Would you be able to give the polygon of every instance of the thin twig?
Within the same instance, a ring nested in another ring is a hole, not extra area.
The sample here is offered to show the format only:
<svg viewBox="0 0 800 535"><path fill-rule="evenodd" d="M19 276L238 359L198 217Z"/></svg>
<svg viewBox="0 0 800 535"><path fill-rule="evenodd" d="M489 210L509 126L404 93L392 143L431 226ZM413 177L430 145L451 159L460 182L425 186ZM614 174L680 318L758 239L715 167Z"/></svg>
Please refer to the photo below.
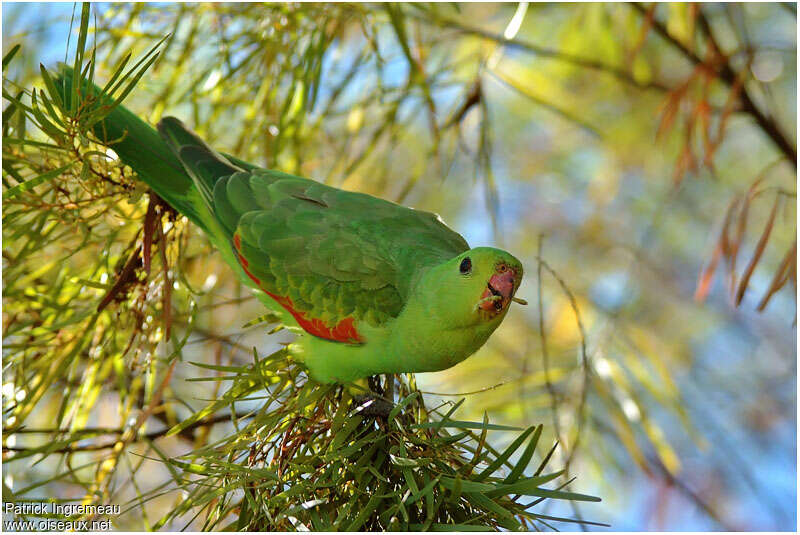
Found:
<svg viewBox="0 0 800 535"><path fill-rule="evenodd" d="M48 454L57 453L68 453L90 451L96 451L113 448L119 443L118 439L106 443L66 447L47 451ZM196 422L183 429L183 431L192 431L200 427L213 425L241 417L235 414L224 414ZM166 428L135 437L132 442L138 442L144 440L153 440L164 437L171 428L166 426ZM27 433L77 433L66 429L20 429L10 434ZM122 435L127 430L120 428L113 429L109 428L87 428L76 432L100 432L104 434L117 434ZM30 447L3 446L3 451L21 452L30 451ZM185 437L185 435L177 435Z"/></svg>
<svg viewBox="0 0 800 535"><path fill-rule="evenodd" d="M551 409L554 428L556 436L558 441L563 443L558 415L558 399L550 376L549 355L545 325L544 324L544 313L542 283L542 276L543 262L537 262L537 301L538 309L539 335L541 344L542 360L546 387L551 399ZM541 259L543 250L544 234L540 234L539 237L537 256Z"/></svg>
<svg viewBox="0 0 800 535"><path fill-rule="evenodd" d="M433 392L429 391L419 390L419 392L423 394L440 396L449 397L459 397L477 394L493 390L500 387L520 381L523 378L518 378L499 383L473 391L457 393L451 393Z"/></svg>
<svg viewBox="0 0 800 535"><path fill-rule="evenodd" d="M575 434L565 465L565 472L568 472L570 464L578 448L584 420L590 370L586 345L587 335L581 317L576 298L566 283L550 265L540 257L536 257L537 262L553 276L558 282L569 301L575 315L577 325L579 330L581 341L581 356L583 375L583 383L581 391L581 397L577 411L576 425L577 425Z"/></svg>
<svg viewBox="0 0 800 535"><path fill-rule="evenodd" d="M559 283L563 291L567 296L575 316L581 339L581 351L583 378L581 390L581 395L577 411L575 434L569 449L564 466L564 476L569 479L570 467L571 463L579 447L585 415L585 409L588 392L590 370L586 348L586 335L575 296L560 276L542 259L541 254L544 236L540 235L539 244L539 251L536 258L538 263L537 270L538 301L539 305L540 335L542 342L545 375L549 391L553 402L551 406L555 428L559 442L562 442L560 434L555 393L549 379L549 365L547 359L547 351L545 331L543 323L542 289L541 284L541 269L545 268ZM571 508L578 519L582 518L577 502L570 501ZM588 530L584 524L580 524L582 531Z"/></svg>

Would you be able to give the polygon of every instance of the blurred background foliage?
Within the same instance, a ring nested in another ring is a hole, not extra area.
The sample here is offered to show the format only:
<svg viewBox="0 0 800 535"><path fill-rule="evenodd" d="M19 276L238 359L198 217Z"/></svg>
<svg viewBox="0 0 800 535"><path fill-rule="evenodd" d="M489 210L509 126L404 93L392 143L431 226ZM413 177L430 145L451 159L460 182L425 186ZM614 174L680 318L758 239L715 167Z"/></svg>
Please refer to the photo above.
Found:
<svg viewBox="0 0 800 535"><path fill-rule="evenodd" d="M215 147L246 160L439 213L473 245L498 245L522 259L528 273L519 293L532 306L515 308L480 353L448 371L415 377L428 406L464 398L460 418L524 427L543 423L543 444L560 443L551 462L580 476L579 490L605 498L599 506L553 504L550 512L583 516L621 529L794 529L796 525L796 8L794 4L93 4L89 46L96 46L95 78L104 84L129 52L135 63L166 35L157 58L126 99L126 105L153 123L166 114L179 116ZM4 70L3 173L3 426L51 429L55 420L71 430L63 448L82 448L81 455L43 455L42 444L58 444L59 434L3 434L4 459L27 451L31 458L3 464L4 490L42 497L104 492L123 502L171 479L168 466L153 457L174 457L233 431L225 408L215 424L167 438L152 421L147 441L124 434L109 443L104 431L140 426L142 413L169 425L187 417L226 390L221 381L188 381L223 373L186 362L240 367L292 340L286 331L266 337L261 307L236 281L196 228L166 218L146 277L134 254L148 211L147 195L129 181L112 155L78 144L72 153L14 140L46 138L11 112L23 89L45 86L39 67L71 60L78 37L71 4L3 4L3 54L22 46ZM168 491L116 519L118 528L151 527L186 496ZM167 365L166 330L185 340L179 365ZM501 451L517 434L497 430L488 439ZM61 170L68 159L83 163Z"/></svg>

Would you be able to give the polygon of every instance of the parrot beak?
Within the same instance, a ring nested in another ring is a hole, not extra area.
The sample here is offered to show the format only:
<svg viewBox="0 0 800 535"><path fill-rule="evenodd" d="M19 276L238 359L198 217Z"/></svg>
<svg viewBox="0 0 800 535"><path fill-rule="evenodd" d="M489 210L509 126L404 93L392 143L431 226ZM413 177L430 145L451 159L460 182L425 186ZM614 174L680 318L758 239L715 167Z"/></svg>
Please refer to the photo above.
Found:
<svg viewBox="0 0 800 535"><path fill-rule="evenodd" d="M504 264L499 264L496 270L487 283L487 287L482 294L478 307L483 310L489 312L491 316L497 315L507 307L513 298L513 294L515 290L516 271Z"/></svg>

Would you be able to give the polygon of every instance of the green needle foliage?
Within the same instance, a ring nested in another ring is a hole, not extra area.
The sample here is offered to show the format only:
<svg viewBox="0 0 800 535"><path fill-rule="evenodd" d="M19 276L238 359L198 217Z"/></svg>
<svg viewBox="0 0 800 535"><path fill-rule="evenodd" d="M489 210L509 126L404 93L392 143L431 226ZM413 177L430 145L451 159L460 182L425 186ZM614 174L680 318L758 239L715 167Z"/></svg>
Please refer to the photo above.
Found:
<svg viewBox="0 0 800 535"><path fill-rule="evenodd" d="M482 422L467 422L451 419L460 404L429 410L411 378L396 381L397 402L385 419L369 413L374 400L354 404L347 390L297 380L296 371L282 350L247 367L202 365L226 375L234 384L221 398L169 431L173 434L181 432L207 416L246 398L264 401L263 407L246 414L236 414L237 431L180 459L166 459L174 468L175 486L186 490L186 499L152 526L156 529L189 512L203 513L202 529L351 531L368 530L444 530L448 531L548 529L552 522L575 522L539 512L545 500L600 501L594 497L545 487L564 473L546 471L552 448L529 478L524 476L539 445L542 426L523 430ZM491 430L523 431L505 451L498 452L488 444L487 433Z"/></svg>
<svg viewBox="0 0 800 535"><path fill-rule="evenodd" d="M162 37L132 65L127 51L111 70L100 96L83 95L79 78L74 76L67 103L58 95L56 74L40 64L41 87L18 84L4 75L20 47L12 48L3 59L3 96L9 104L3 115L4 351L4 461L45 463L49 475L24 488L4 488L4 501L36 501L36 490L65 482L83 490L71 499L86 504L113 503L121 490L132 485L134 497L124 505L151 529L187 525L210 530L497 530L549 529L557 522L595 523L543 513L549 501L600 501L594 497L563 490L573 481L563 471L548 468L556 445L541 447L542 425L526 429L455 419L460 402L428 409L412 377L388 377L371 399L355 401L346 389L312 383L282 348L262 358L253 347L251 364L234 364L244 346L228 339L219 339L216 362L229 350L232 364L189 363L186 354L197 323L198 302L208 294L190 278L213 254L187 222L142 186L94 137L90 129L112 109L130 96L172 43L169 35ZM330 41L329 25L291 13L309 36L303 52L279 61L297 60L280 99L272 86L264 95L283 102L270 154L285 154L284 146L302 147L301 132L317 97L321 59ZM73 70L92 83L99 68L96 46L89 47L90 4L82 4ZM183 400L173 378L184 374L187 383L210 383L211 401L198 410ZM107 395L116 401L119 426L92 426ZM144 461L161 463L171 477L155 488L140 476ZM169 494L182 496L157 519L144 514L147 504ZM514 432L517 438L501 452L492 447L487 437L493 431ZM176 437L192 445L189 452L170 453L161 444ZM392 28L402 37L404 21L390 8ZM422 72L410 82L423 88L426 105L432 105ZM369 407L388 400L392 407L387 418ZM257 328L275 320L269 313L244 325ZM210 433L216 424L228 424L227 431ZM55 423L45 429L36 425L43 420ZM394 129L393 113L384 124ZM246 295L233 300L249 304Z"/></svg>

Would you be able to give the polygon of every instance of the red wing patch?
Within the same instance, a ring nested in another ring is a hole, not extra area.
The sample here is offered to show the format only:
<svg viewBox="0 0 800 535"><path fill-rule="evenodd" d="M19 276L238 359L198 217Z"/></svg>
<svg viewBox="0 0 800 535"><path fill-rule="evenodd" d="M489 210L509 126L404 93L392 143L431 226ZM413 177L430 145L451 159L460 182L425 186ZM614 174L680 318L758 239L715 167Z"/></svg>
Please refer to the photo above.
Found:
<svg viewBox="0 0 800 535"><path fill-rule="evenodd" d="M278 296L267 290L261 285L261 281L249 271L249 263L241 253L241 241L238 234L234 234L233 241L240 262L244 271L258 286L262 290L287 310L304 330L310 334L318 337L338 342L359 343L364 341L356 330L353 317L348 317L341 320L333 327L327 326L322 320L315 318L307 318L305 312L296 310L293 301L288 297Z"/></svg>

